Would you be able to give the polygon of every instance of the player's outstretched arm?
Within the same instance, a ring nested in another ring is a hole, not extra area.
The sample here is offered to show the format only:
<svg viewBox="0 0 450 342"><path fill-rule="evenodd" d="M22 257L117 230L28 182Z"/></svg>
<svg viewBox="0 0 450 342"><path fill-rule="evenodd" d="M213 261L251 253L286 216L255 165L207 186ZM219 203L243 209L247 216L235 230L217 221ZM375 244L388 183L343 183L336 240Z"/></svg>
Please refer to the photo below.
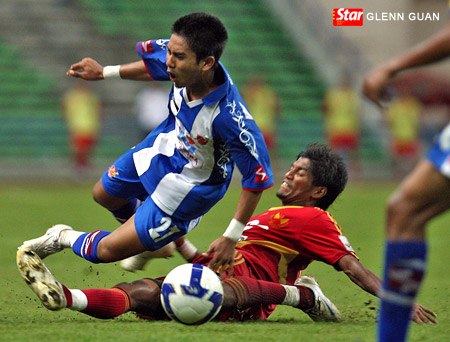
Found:
<svg viewBox="0 0 450 342"><path fill-rule="evenodd" d="M383 91L387 83L398 73L404 70L429 64L444 59L450 55L450 24L423 42L417 45L404 53L397 56L368 73L364 80L363 93L372 101L379 105L384 94Z"/></svg>
<svg viewBox="0 0 450 342"><path fill-rule="evenodd" d="M131 63L113 66L106 66L104 67L95 60L88 57L70 66L70 67L66 74L73 77L80 78L91 81L100 80L107 78L119 78L131 80L151 80L151 78L147 71L143 60Z"/></svg>
<svg viewBox="0 0 450 342"><path fill-rule="evenodd" d="M337 262L337 266L357 285L367 292L377 297L380 289L381 289L382 281L378 276L364 266L352 255L346 255ZM415 304L413 310L411 319L418 324L427 323L436 324L436 315L433 311L418 304Z"/></svg>

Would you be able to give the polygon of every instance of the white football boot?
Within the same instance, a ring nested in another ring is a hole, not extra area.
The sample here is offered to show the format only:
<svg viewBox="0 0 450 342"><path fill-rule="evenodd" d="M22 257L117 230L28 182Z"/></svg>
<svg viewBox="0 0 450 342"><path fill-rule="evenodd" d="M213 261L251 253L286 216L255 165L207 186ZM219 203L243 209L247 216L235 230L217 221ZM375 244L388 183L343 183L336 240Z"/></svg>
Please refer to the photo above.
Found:
<svg viewBox="0 0 450 342"><path fill-rule="evenodd" d="M42 303L47 309L55 311L65 308L67 304L67 302L62 285L58 282L45 265L37 254L28 248L19 248L17 252L17 266L22 277L32 290L38 296Z"/></svg>
<svg viewBox="0 0 450 342"><path fill-rule="evenodd" d="M45 235L31 240L24 241L22 245L18 248L28 248L35 252L42 260L49 255L56 253L62 250L67 246L61 246L61 232L65 230L73 230L71 227L63 224L57 224L47 230Z"/></svg>
<svg viewBox="0 0 450 342"><path fill-rule="evenodd" d="M175 250L176 246L174 242L170 242L170 243L155 251L147 251L130 257L122 260L120 264L123 269L130 272L134 272L138 270L143 270L146 265L151 259L160 258L167 258L173 256L173 251Z"/></svg>
<svg viewBox="0 0 450 342"><path fill-rule="evenodd" d="M314 295L314 299L315 305L311 308L303 311L310 316L312 320L316 321L329 322L337 322L341 321L341 314L337 308L323 293L314 277L310 276L302 276L295 281L295 285L300 285L311 289Z"/></svg>

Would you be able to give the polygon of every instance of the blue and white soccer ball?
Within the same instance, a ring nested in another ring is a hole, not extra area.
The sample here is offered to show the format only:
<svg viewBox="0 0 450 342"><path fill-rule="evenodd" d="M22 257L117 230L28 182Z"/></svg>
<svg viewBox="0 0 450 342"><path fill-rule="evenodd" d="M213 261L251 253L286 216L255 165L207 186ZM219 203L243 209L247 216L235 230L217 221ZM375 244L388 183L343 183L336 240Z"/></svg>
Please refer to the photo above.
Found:
<svg viewBox="0 0 450 342"><path fill-rule="evenodd" d="M223 288L220 279L212 270L205 266L197 264L183 264L173 269L166 277L161 288L161 302L164 309L168 316L181 323L191 325L196 325L205 323L213 319L221 309L223 301Z"/></svg>

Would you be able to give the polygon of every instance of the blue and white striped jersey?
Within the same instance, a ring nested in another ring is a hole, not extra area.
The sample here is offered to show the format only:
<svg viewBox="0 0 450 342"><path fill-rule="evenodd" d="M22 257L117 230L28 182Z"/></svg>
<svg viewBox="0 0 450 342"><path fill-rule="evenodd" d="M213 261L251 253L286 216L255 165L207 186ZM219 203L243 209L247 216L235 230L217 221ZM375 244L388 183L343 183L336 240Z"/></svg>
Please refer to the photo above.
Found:
<svg viewBox="0 0 450 342"><path fill-rule="evenodd" d="M219 63L226 76L226 82L201 100L189 101L185 88L173 87L169 97L169 117L143 141L135 147L133 157L137 172L143 185L157 206L171 216L185 220L196 218L206 213L223 197L230 183L235 163L242 174L242 187L247 190L254 191L267 189L273 185L273 174L270 166L269 155L263 137L226 69ZM169 81L169 76L166 70L166 45L169 40L159 39L137 43L137 50L143 59L149 73L155 81Z"/></svg>

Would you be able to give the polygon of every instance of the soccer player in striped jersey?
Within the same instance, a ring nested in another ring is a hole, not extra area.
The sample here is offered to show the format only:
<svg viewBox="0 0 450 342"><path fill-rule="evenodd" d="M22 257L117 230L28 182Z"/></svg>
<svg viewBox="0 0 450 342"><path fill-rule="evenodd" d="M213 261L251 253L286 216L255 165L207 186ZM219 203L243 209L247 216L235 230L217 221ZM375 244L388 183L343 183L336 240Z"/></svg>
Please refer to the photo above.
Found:
<svg viewBox="0 0 450 342"><path fill-rule="evenodd" d="M233 320L266 319L273 311L276 305L289 305L302 310L314 320L338 322L342 319L339 310L323 293L313 277L302 275L302 271L314 260L322 261L345 273L352 281L367 292L376 295L382 280L362 265L342 230L327 209L344 189L347 181L347 171L341 158L324 145L313 144L300 154L287 173L277 193L282 202L282 206L272 208L250 219L237 245L232 277L229 272L223 281L224 293L223 308L216 319L221 320ZM70 289L58 283L36 254L27 249L19 249L18 254L18 267L23 277L48 309L57 310L67 307L98 318L112 318L128 311L133 311L148 318L167 319L160 302L161 279L142 279L135 282L119 284L111 289L92 289L84 290ZM413 318L417 323L434 322L434 312L416 304ZM207 265L212 257L203 255L197 252L192 262Z"/></svg>
<svg viewBox="0 0 450 342"><path fill-rule="evenodd" d="M64 248L72 248L75 253L85 259L94 263L118 261L146 251L155 251L183 236L197 226L201 219L224 195L230 183L235 165L239 168L242 178L242 191L235 213L223 235L212 243L206 253L215 253L209 265L214 270L232 267L235 245L259 201L263 191L273 185L273 178L267 149L261 132L254 121L230 75L219 60L227 40L227 32L221 21L215 16L205 13L194 13L179 18L173 25L171 38L145 41L137 43L137 50L142 60L127 64L103 67L93 59L87 58L71 66L67 75L88 80L98 80L117 77L122 79L173 82L173 89L168 97L169 116L140 143L121 156L98 181L93 190L94 199L110 211L123 224L113 232L98 230L90 233L78 232L65 225L54 226L42 237L24 242L24 247L29 247L43 258Z"/></svg>
<svg viewBox="0 0 450 342"><path fill-rule="evenodd" d="M378 342L401 342L406 341L408 331L410 314L426 269L426 261L427 247L425 236L427 222L450 209L450 122L437 138L427 154L401 183L398 189L391 197L388 204L387 213L385 260L383 286L380 295L381 300L378 330ZM402 54L393 58L369 73L366 77L363 91L368 98L379 105L384 93L385 87L394 76L402 71L440 61L450 55L450 23L423 42Z"/></svg>

